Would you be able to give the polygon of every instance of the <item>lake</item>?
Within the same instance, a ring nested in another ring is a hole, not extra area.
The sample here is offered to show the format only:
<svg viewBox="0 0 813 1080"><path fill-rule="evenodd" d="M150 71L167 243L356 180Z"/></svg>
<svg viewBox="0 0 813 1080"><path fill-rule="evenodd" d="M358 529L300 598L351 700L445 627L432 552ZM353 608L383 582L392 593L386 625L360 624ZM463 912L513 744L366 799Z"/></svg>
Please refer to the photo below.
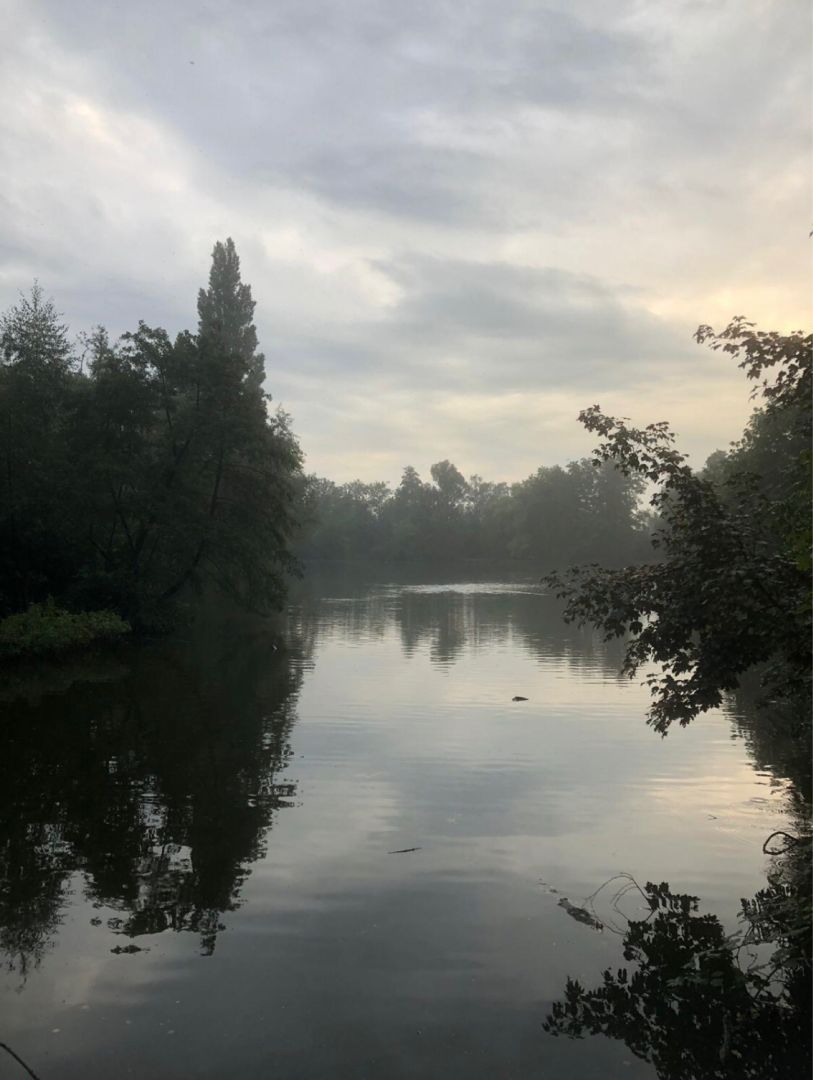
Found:
<svg viewBox="0 0 813 1080"><path fill-rule="evenodd" d="M658 1073L621 1039L557 1037L542 1026L570 978L596 988L605 969L623 966L623 936L630 924L652 915L643 893L647 881L699 898L698 910L734 932L740 901L765 886L764 837L791 824L789 781L756 754L749 721L732 706L660 738L644 723L649 690L619 676L621 646L562 623L558 607L529 572L462 569L391 571L313 571L291 596L281 643L243 621L4 684L0 809L0 1037L44 1080L129 1076L159 1078L653 1078ZM0 1054L0 1080L24 1075L8 1054Z"/></svg>

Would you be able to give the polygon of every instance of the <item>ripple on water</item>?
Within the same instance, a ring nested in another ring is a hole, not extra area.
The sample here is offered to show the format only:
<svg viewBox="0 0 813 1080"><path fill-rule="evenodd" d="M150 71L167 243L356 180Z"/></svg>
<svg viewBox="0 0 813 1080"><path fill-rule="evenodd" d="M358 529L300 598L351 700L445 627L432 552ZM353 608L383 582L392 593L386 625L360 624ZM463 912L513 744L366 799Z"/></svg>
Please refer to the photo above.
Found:
<svg viewBox="0 0 813 1080"><path fill-rule="evenodd" d="M695 894L726 921L764 881L763 837L786 824L789 786L762 763L758 772L734 718L715 712L662 740L644 723L649 691L619 676L619 647L562 624L557 606L531 577L526 581L342 584L290 606L289 648L253 661L241 645L216 662L176 656L117 684L72 690L41 704L16 727L10 783L25 779L17 814L28 815L7 850L20 859L13 872L40 884L14 909L42 919L43 946L22 993L11 982L3 989L4 1040L36 1052L42 1030L59 1029L60 1051L48 1051L54 1071L70 1080L127 1071L149 1077L267 1075L270 1061L285 1076L467 1076L556 1076L653 1078L651 1068L608 1040L544 1040L540 1021L571 975L592 986L606 967L623 963L618 937L579 924L557 901L565 895L575 907L619 872ZM52 753L41 734L67 729L71 737ZM154 1036L167 1028L182 1051L172 1058ZM144 951L115 953L126 927ZM22 922L3 941L39 941Z"/></svg>

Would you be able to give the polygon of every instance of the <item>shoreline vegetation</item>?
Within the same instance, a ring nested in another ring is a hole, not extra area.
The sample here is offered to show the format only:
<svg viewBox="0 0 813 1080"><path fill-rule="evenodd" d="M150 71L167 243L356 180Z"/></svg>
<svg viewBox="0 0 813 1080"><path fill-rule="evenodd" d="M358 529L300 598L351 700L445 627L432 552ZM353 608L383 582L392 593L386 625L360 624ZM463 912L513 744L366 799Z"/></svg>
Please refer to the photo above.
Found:
<svg viewBox="0 0 813 1080"><path fill-rule="evenodd" d="M749 670L764 668L766 696L807 704L810 694L810 595L811 335L759 331L739 317L720 333L701 326L696 342L729 354L754 384L755 409L740 441L693 470L663 421L638 429L592 405L579 419L600 441L592 458L539 469L513 485L465 475L448 459L433 464L429 481L408 465L395 489L383 482L339 484L304 472L304 458L287 413L272 410L253 317L255 305L232 241L214 244L208 287L198 292L198 332L170 335L143 323L113 343L100 325L74 348L55 308L38 284L0 319L0 621L0 662L50 656L173 631L217 597L253 615L268 616L283 609L290 580L320 562L390 561L401 566L426 560L530 562L565 603L565 617L625 641L627 676L653 660L662 673L649 679L654 698L649 720L661 734L719 704Z"/></svg>
<svg viewBox="0 0 813 1080"><path fill-rule="evenodd" d="M305 477L300 514L304 526L296 544L299 555L306 561L370 559L395 563L444 559L452 561L479 560L533 563L538 569L598 561L616 566L652 558L649 537L654 521L639 503L646 486L637 477L621 473L610 463L597 468L587 458L560 466L542 466L520 483L491 482L476 474L467 479L448 459L431 465L429 481L424 481L413 466L407 466L396 489L384 482L338 484L313 475Z"/></svg>
<svg viewBox="0 0 813 1080"><path fill-rule="evenodd" d="M0 621L0 662L29 658L35 659L54 658L119 642L131 633L132 627L114 611L106 610L72 612L58 606L50 599L44 603L31 604L25 611L10 615Z"/></svg>
<svg viewBox="0 0 813 1080"><path fill-rule="evenodd" d="M734 942L716 917L700 913L697 898L662 883L635 883L650 912L624 927L624 954L635 970L607 970L593 990L570 978L544 1024L548 1033L573 1038L600 1033L623 1041L664 1077L782 1077L799 1061L809 1073L810 939L811 335L766 333L737 318L720 334L701 326L696 340L730 354L753 383L756 407L740 441L693 470L664 421L639 428L592 405L579 418L599 442L593 458L540 469L514 485L467 478L448 460L435 463L427 482L409 465L396 489L384 483L337 483L304 473L302 453L285 412L271 412L249 287L241 283L235 245L229 240L214 249L209 285L198 297L199 331L176 336L144 325L112 344L101 326L84 339L80 357L39 285L0 321L0 695L47 693L52 661L59 690L79 680L115 678L92 654L128 640L226 634L228 618L265 621L284 608L290 579L320 566L389 564L404 569L433 563L534 565L534 578L563 604L564 619L618 640L625 676L644 668L653 698L647 722L663 736L758 681L762 700L749 727L756 762L781 760L781 774L791 782L796 836L784 832L785 848L764 850L775 862L766 888L742 903L743 932ZM769 963L740 968L740 946L756 943L772 951ZM229 663L247 652L234 633ZM695 1042L685 1037L686 1026L706 1032Z"/></svg>
<svg viewBox="0 0 813 1080"><path fill-rule="evenodd" d="M167 632L190 599L214 589L250 610L267 614L282 606L287 578L299 566L291 551L302 458L286 414L272 408L264 386L264 358L258 350L251 291L240 279L239 260L231 239L215 245L208 287L198 293L198 332L180 332L173 341L163 329L140 325L113 343L101 325L74 346L54 306L37 283L0 321L0 618L29 614L6 628L18 655L31 643L39 651L50 645L102 640L120 634L127 623L135 635ZM49 615L36 606L52 604Z"/></svg>

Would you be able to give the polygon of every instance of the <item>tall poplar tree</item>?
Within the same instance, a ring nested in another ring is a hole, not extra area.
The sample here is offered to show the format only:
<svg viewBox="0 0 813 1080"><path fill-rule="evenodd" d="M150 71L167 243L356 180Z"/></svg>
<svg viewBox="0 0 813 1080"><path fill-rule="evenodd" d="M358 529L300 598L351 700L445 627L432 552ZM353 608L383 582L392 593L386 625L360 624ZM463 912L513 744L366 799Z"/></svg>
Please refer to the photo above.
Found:
<svg viewBox="0 0 813 1080"><path fill-rule="evenodd" d="M217 242L213 250L208 289L199 291L198 300L199 329L198 336L201 347L224 359L242 383L256 391L261 389L265 375L263 354L257 351L258 341L253 319L255 305L249 285L242 283L240 275L240 262L233 240L229 237L225 243Z"/></svg>
<svg viewBox="0 0 813 1080"><path fill-rule="evenodd" d="M263 391L264 365L257 344L250 287L240 281L239 262L232 240L215 245L208 289L200 291L198 335L180 334L173 344L164 330L141 326L112 348L103 336L94 339L88 393L84 396L75 438L86 490L90 541L96 554L95 603L112 604L138 623L163 617L163 610L191 588L213 584L245 606L264 612L278 605L284 593L285 575L297 566L287 548L294 529L294 487L301 465L300 451L284 415L269 412L269 396Z"/></svg>
<svg viewBox="0 0 813 1080"><path fill-rule="evenodd" d="M284 592L284 575L296 567L287 547L294 529L294 480L301 468L301 455L284 414L269 412L270 396L263 391L265 370L253 318L255 305L249 286L241 281L239 258L231 238L214 247L208 289L200 291L198 299L199 322L194 361L194 424L196 431L197 488L204 497L195 509L197 541L187 569L164 593L170 597L189 578L197 576L199 569L242 604L264 610L277 604Z"/></svg>

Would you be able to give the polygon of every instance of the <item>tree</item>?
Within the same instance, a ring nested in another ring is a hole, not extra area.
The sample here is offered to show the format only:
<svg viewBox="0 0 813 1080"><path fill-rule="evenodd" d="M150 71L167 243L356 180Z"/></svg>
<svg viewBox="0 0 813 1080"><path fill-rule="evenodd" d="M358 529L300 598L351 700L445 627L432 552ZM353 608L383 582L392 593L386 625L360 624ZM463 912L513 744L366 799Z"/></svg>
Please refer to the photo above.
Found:
<svg viewBox="0 0 813 1080"><path fill-rule="evenodd" d="M549 567L573 561L566 556L581 540L580 522L582 508L577 487L568 472L559 466L539 467L537 472L512 488L513 524L510 552L517 556L542 558Z"/></svg>
<svg viewBox="0 0 813 1080"><path fill-rule="evenodd" d="M386 518L392 539L392 553L395 558L416 558L426 554L427 544L427 527L431 497L430 488L423 483L416 469L409 465L404 468L401 480L387 508Z"/></svg>
<svg viewBox="0 0 813 1080"><path fill-rule="evenodd" d="M260 390L265 376L263 355L257 351L258 341L253 319L255 306L249 285L242 283L240 275L240 263L233 240L228 237L225 243L217 242L213 250L208 289L200 289L198 297L198 342L203 352L217 363L239 383L256 392Z"/></svg>
<svg viewBox="0 0 813 1080"><path fill-rule="evenodd" d="M284 593L284 576L297 567L288 546L296 524L293 511L295 479L301 467L301 455L284 412L269 413L270 396L263 392L264 358L258 351L250 287L241 282L239 262L232 240L214 247L208 290L201 290L198 299L199 324L197 338L182 334L168 352L162 340L143 327L130 343L149 365L161 400L163 463L146 521L162 568L158 601L169 601L189 583L209 580L244 606L265 612L278 605Z"/></svg>
<svg viewBox="0 0 813 1080"><path fill-rule="evenodd" d="M578 494L579 520L571 542L579 546L579 559L600 559L606 564L614 565L639 556L643 537L639 502L646 485L640 476L626 475L615 467L611 460L597 466L587 458L568 464L567 471Z"/></svg>
<svg viewBox="0 0 813 1080"><path fill-rule="evenodd" d="M73 519L73 503L62 439L74 389L74 361L66 327L51 300L46 298L42 287L35 282L29 296L25 296L0 319L0 610L16 610L62 586L70 574L71 550L64 526Z"/></svg>
<svg viewBox="0 0 813 1080"><path fill-rule="evenodd" d="M430 468L430 472L444 506L450 508L458 508L467 494L468 486L466 480L457 468L448 459L434 464Z"/></svg>
<svg viewBox="0 0 813 1080"><path fill-rule="evenodd" d="M657 485L651 502L663 525L651 541L662 556L659 562L616 570L590 566L550 575L546 580L566 602L565 619L592 624L603 629L607 638L628 636L623 670L632 677L644 663L657 662L661 672L647 677L654 696L649 722L663 735L675 720L684 725L702 712L721 703L723 693L735 689L743 672L760 664L768 696L787 698L804 708L810 688L810 561L805 546L804 477L811 424L811 336L798 332L788 335L759 332L743 319L736 319L719 335L706 326L698 330L696 339L737 357L748 378L760 381L756 393L763 403L743 441L731 456L723 490L711 479L694 472L674 446L674 435L663 421L639 430L593 406L580 414L580 422L603 439L596 450L597 463L612 461L621 472ZM754 432L767 427L785 433L774 440L776 482L745 467L757 463Z"/></svg>
<svg viewBox="0 0 813 1080"><path fill-rule="evenodd" d="M382 519L384 509L391 497L388 485L382 482L368 484L358 480L342 485L314 476L305 479L305 489L302 497L304 513L305 533L303 540L304 553L308 556L321 559L351 559L360 555L365 558L387 553L388 532Z"/></svg>
<svg viewBox="0 0 813 1080"><path fill-rule="evenodd" d="M269 410L270 397L263 391L264 363L258 349L250 287L242 283L234 244L216 244L208 289L200 291L198 334L182 333L173 342L164 330L143 324L113 344L101 327L85 338L82 366L77 371L64 326L38 286L0 322L0 610L16 610L50 594L77 608L111 607L142 625L160 620L187 586L212 584L251 609L267 611L281 603L286 575L298 566L288 548L296 526L294 502L302 460L286 414Z"/></svg>
<svg viewBox="0 0 813 1080"><path fill-rule="evenodd" d="M310 476L302 494L302 512L308 524L303 544L304 555L319 558L368 558L372 555L399 559L479 557L539 557L540 551L549 566L571 564L586 557L602 557L614 564L638 557L644 535L638 501L643 485L638 477L625 476L608 464L597 470L587 459L562 467L542 468L520 484L490 483L475 475L468 482L449 460L431 465L432 483L424 483L415 469L408 465L396 490L391 492L386 484L365 484L359 481L341 485Z"/></svg>
<svg viewBox="0 0 813 1080"><path fill-rule="evenodd" d="M509 486L503 482L496 483L485 481L480 475L474 475L469 478L466 495L466 519L470 554L476 556L504 556L508 547L508 532L510 501Z"/></svg>
<svg viewBox="0 0 813 1080"><path fill-rule="evenodd" d="M192 410L192 465L197 502L188 508L186 552L177 579L166 588L162 598L169 598L201 573L245 606L266 610L279 604L284 591L284 575L297 567L288 549L295 528L293 479L301 467L301 455L285 413L269 414L270 395L263 393L264 357L257 350L257 336L253 321L254 304L249 286L241 282L239 262L232 239L215 245L208 289L198 294L199 324L187 393Z"/></svg>
<svg viewBox="0 0 813 1080"><path fill-rule="evenodd" d="M43 288L35 281L28 297L21 294L20 302L9 310L0 320L0 343L3 365L21 370L29 384L38 386L40 393L72 368L72 355L67 326L61 322L52 299L46 299Z"/></svg>

